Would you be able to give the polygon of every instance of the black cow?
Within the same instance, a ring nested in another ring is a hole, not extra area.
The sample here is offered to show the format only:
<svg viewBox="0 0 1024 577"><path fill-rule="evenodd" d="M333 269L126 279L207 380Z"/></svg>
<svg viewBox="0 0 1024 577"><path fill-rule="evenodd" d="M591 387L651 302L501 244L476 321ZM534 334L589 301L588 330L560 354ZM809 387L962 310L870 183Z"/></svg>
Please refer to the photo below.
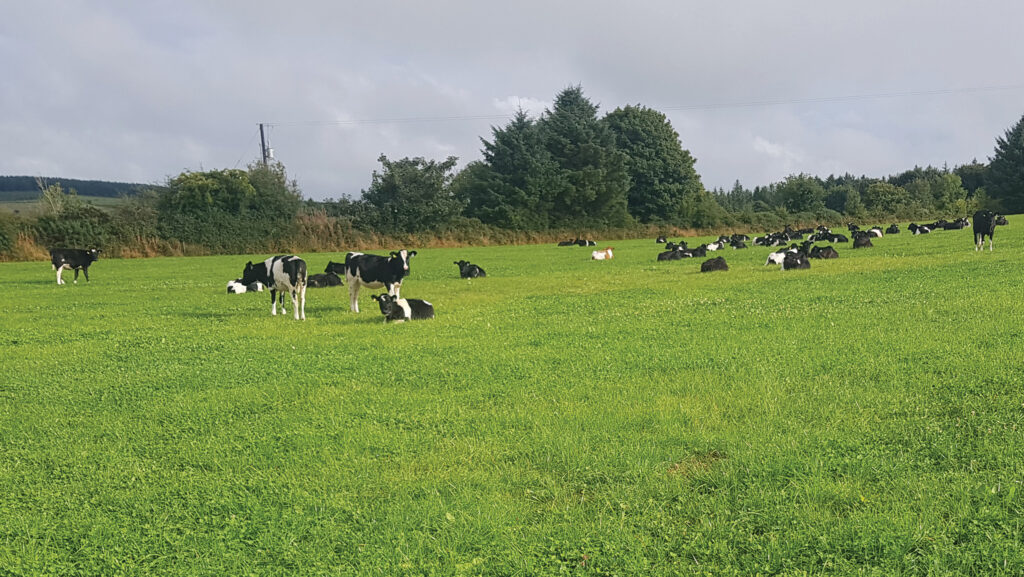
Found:
<svg viewBox="0 0 1024 577"><path fill-rule="evenodd" d="M579 239L574 239L572 240L562 241L558 242L557 246L575 246L577 243Z"/></svg>
<svg viewBox="0 0 1024 577"><path fill-rule="evenodd" d="M98 260L98 253L102 251L98 249L77 249L58 248L49 250L51 258L52 268L56 271L57 285L66 284L62 279L62 271L66 268L74 270L74 282L76 285L80 269L84 275L87 282L89 281L88 269L91 263Z"/></svg>
<svg viewBox="0 0 1024 577"><path fill-rule="evenodd" d="M834 259L839 257L838 251L830 246L812 246L808 254L809 258L828 259Z"/></svg>
<svg viewBox="0 0 1024 577"><path fill-rule="evenodd" d="M486 277L485 271L477 265L469 263L468 261L460 260L453 263L460 268L460 277L464 279L469 279L481 277Z"/></svg>
<svg viewBox="0 0 1024 577"><path fill-rule="evenodd" d="M656 243L663 244L667 242L667 238L664 236L658 236L656 239Z"/></svg>
<svg viewBox="0 0 1024 577"><path fill-rule="evenodd" d="M295 320L305 320L304 306L307 283L307 266L304 260L293 255L279 255L267 259L263 262L254 265L251 261L247 263L240 282L245 285L255 282L259 282L269 288L272 305L272 315L276 316L277 298L278 290L283 294L287 291L290 295L293 307ZM283 314L287 314L282 300L281 306Z"/></svg>
<svg viewBox="0 0 1024 577"><path fill-rule="evenodd" d="M703 262L700 269L701 272L724 271L728 271L729 269L724 257L716 257Z"/></svg>
<svg viewBox="0 0 1024 577"><path fill-rule="evenodd" d="M997 222L996 218L1001 218L1000 215L994 213L988 210L978 210L973 217L973 230L975 239L976 251L983 250L984 239L987 234L989 240L989 250L993 251L993 235Z"/></svg>
<svg viewBox="0 0 1024 577"><path fill-rule="evenodd" d="M339 275L333 272L326 272L324 273L310 275L307 280L307 286L310 288L321 288L337 286L342 286L343 282Z"/></svg>
<svg viewBox="0 0 1024 577"><path fill-rule="evenodd" d="M899 234L900 230L899 226L898 225L894 223L889 226L886 230L886 234Z"/></svg>
<svg viewBox="0 0 1024 577"><path fill-rule="evenodd" d="M810 269L810 263L806 256L801 252L787 252L784 257L782 264L782 270L787 270Z"/></svg>
<svg viewBox="0 0 1024 577"><path fill-rule="evenodd" d="M680 249L676 249L670 250L657 254L657 261L665 261L680 260L685 257L683 255L684 249Z"/></svg>
<svg viewBox="0 0 1024 577"><path fill-rule="evenodd" d="M995 217L995 224L998 226L1007 226L1008 222L1006 218L1000 214L996 214Z"/></svg>
<svg viewBox="0 0 1024 577"><path fill-rule="evenodd" d="M385 323L390 322L403 322L406 320L414 320L429 319L434 317L434 310L432 304L424 300L418 299L402 299L386 294L374 295L371 297L378 302L381 312L385 317Z"/></svg>
<svg viewBox="0 0 1024 577"><path fill-rule="evenodd" d="M373 288L385 288L390 295L400 299L400 289L404 277L409 275L409 261L417 252L404 250L398 251L392 251L389 257L352 252L347 253L343 269L349 286L350 300L350 308L352 312L359 313L358 298L359 291L362 286ZM330 263L327 271L336 272L337 263Z"/></svg>
<svg viewBox="0 0 1024 577"><path fill-rule="evenodd" d="M854 233L853 249L857 249L860 248L873 247L873 245L868 234L858 231Z"/></svg>

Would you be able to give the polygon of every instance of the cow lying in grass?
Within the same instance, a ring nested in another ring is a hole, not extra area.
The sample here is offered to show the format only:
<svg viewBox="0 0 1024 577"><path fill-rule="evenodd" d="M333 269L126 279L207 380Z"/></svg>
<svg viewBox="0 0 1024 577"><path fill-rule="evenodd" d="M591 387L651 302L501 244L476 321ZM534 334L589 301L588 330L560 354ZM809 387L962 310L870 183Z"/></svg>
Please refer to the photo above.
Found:
<svg viewBox="0 0 1024 577"><path fill-rule="evenodd" d="M429 319L434 317L434 310L432 304L424 300L418 299L407 299L397 298L386 293L370 297L378 302L381 312L385 317L385 322L403 322L407 320L414 320Z"/></svg>

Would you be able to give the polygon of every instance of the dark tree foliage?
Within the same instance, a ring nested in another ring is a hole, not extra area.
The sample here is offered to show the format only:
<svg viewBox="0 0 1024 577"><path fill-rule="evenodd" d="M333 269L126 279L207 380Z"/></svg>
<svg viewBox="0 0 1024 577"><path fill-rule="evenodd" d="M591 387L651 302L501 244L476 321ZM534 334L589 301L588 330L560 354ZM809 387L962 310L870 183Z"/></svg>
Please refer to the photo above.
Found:
<svg viewBox="0 0 1024 577"><path fill-rule="evenodd" d="M0 200L22 200L36 198L39 193L39 182L60 182L62 186L75 190L80 196L111 197L132 196L147 188L145 184L59 178L40 178L28 176L0 176Z"/></svg>
<svg viewBox="0 0 1024 577"><path fill-rule="evenodd" d="M985 181L987 194L1000 203L1002 210L1008 213L1024 213L1024 115L1020 120L1012 127L1006 130L1003 136L997 137L994 154L990 159Z"/></svg>
<svg viewBox="0 0 1024 577"><path fill-rule="evenodd" d="M642 223L661 222L675 222L682 225L688 225L692 223L679 222L680 208L687 199L692 200L704 188L694 167L695 161L688 151L682 148L679 136L663 113L641 106L627 106L619 108L605 116L604 120L615 136L617 146L626 156L626 165L630 180L628 196L628 208L631 215Z"/></svg>
<svg viewBox="0 0 1024 577"><path fill-rule="evenodd" d="M374 171L370 187L363 192L363 201L374 209L367 214L370 220L355 223L377 232L388 234L422 232L440 229L449 224L461 214L463 206L461 201L454 196L451 189L452 172L457 162L456 156L448 157L444 162L428 161L420 157L392 161L382 154L378 159L382 166L381 172Z"/></svg>
<svg viewBox="0 0 1024 577"><path fill-rule="evenodd" d="M561 227L586 226L628 226L632 220L628 212L629 177L626 168L626 155L616 147L614 135L608 126L597 118L597 106L584 96L580 86L565 89L557 95L551 109L546 112L539 122L541 138L552 159L559 167L554 183L552 206L552 225Z"/></svg>
<svg viewBox="0 0 1024 577"><path fill-rule="evenodd" d="M542 230L549 227L553 204L552 191L557 189L558 167L543 144L537 124L520 109L509 124L503 128L492 128L493 141L483 140L483 161L470 163L459 175L453 185L456 194L465 204L465 215L485 223L505 228L523 230Z"/></svg>
<svg viewBox="0 0 1024 577"><path fill-rule="evenodd" d="M955 168L953 172L961 178L961 182L963 187L969 196L973 196L978 190L986 186L986 175L988 170L988 166L973 159L971 163L962 165Z"/></svg>

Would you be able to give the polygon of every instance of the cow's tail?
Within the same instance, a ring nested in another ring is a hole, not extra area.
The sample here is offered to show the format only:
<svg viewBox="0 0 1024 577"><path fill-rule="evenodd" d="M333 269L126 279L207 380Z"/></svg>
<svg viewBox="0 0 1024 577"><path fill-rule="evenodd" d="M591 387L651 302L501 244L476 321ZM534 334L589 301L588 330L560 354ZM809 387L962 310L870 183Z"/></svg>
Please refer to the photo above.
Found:
<svg viewBox="0 0 1024 577"><path fill-rule="evenodd" d="M347 275L354 275L355 271L353 270L353 266L351 263L351 258L355 253L349 251L346 255L344 265L345 271Z"/></svg>

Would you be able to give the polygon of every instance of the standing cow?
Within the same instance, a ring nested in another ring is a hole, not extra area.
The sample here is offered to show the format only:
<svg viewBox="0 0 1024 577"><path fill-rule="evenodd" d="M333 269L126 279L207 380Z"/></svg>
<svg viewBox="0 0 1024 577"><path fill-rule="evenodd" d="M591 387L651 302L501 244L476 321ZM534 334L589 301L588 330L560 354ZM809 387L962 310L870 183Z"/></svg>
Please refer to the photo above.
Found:
<svg viewBox="0 0 1024 577"><path fill-rule="evenodd" d="M975 240L976 251L983 250L984 239L987 234L989 240L989 250L993 251L993 234L998 220L1003 217L988 210L978 210L973 217L973 229Z"/></svg>
<svg viewBox="0 0 1024 577"><path fill-rule="evenodd" d="M268 258L263 262L254 265L251 261L246 264L240 283L247 285L254 282L260 282L269 288L272 305L272 315L277 315L277 291L282 292L282 298L285 291L290 294L294 311L295 320L305 320L304 306L307 283L307 269L306 262L301 258L291 255L284 255ZM281 306L283 314L287 314L282 300Z"/></svg>
<svg viewBox="0 0 1024 577"><path fill-rule="evenodd" d="M343 269L349 286L350 300L350 308L352 312L359 313L358 298L359 291L362 286L372 288L385 288L390 295L400 299L400 289L404 277L409 275L409 261L417 252L404 250L398 251L392 251L389 257L353 252L347 253ZM328 266L328 272L338 272L339 265L331 262Z"/></svg>
<svg viewBox="0 0 1024 577"><path fill-rule="evenodd" d="M57 285L65 284L62 278L62 271L66 268L74 270L74 282L76 285L80 269L84 275L87 282L89 281L88 269L91 263L98 260L99 249L92 249L88 250L78 249L57 248L50 250L52 268L56 271Z"/></svg>

